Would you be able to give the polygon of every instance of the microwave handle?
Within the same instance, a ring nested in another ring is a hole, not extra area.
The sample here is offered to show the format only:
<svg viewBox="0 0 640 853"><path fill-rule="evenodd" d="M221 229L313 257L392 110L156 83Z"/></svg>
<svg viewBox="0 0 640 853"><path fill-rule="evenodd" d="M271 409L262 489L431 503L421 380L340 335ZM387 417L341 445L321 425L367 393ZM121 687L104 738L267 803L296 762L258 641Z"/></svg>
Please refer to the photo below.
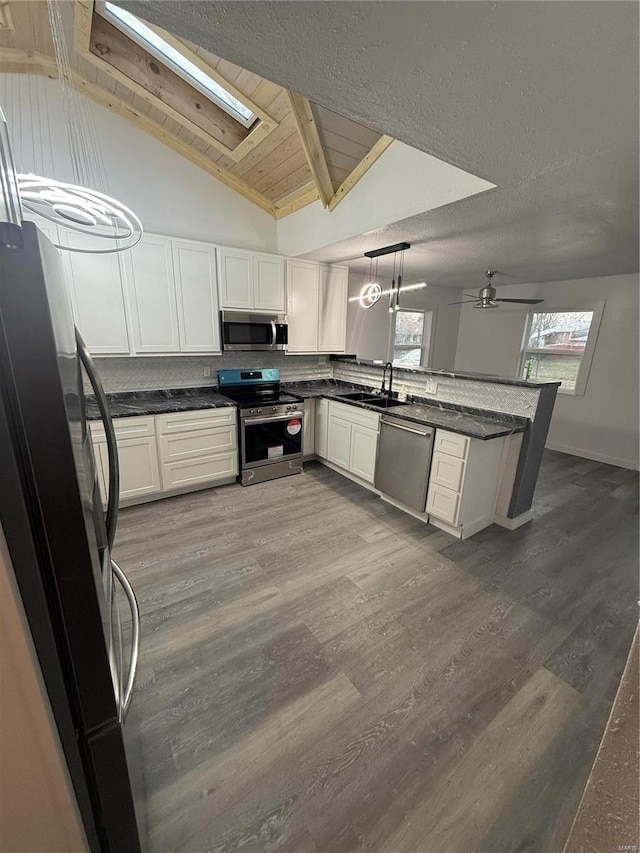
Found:
<svg viewBox="0 0 640 853"><path fill-rule="evenodd" d="M276 347L277 341L277 335L276 324L274 320L271 321L272 337L272 346Z"/></svg>

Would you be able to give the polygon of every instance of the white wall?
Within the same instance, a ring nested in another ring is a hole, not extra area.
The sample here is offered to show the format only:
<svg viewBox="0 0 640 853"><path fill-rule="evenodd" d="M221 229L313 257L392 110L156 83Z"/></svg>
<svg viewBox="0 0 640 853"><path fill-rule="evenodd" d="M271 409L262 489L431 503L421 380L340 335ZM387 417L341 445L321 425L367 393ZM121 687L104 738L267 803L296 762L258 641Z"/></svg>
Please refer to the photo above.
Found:
<svg viewBox="0 0 640 853"><path fill-rule="evenodd" d="M107 192L133 209L147 231L239 247L276 251L276 222L274 218L216 179L117 115L85 99L98 131L100 148L108 179ZM5 75L0 75L0 104L7 118L18 171L31 171L61 180L74 181L59 81L32 75Z"/></svg>
<svg viewBox="0 0 640 853"><path fill-rule="evenodd" d="M637 468L639 455L638 419L639 403L638 337L639 333L638 277L633 275L616 276L502 287L499 294L505 297L538 297L546 300L541 307L547 310L586 310L605 299L605 306L590 373L584 396L558 394L547 443L550 448L626 467ZM511 376L517 375L527 310L526 306L503 306L493 311L479 311L465 305L461 313L455 368L461 371L473 371Z"/></svg>
<svg viewBox="0 0 640 853"><path fill-rule="evenodd" d="M0 527L0 693L2 700L0 735L0 850L10 853L35 853L40 850L49 853L84 853L88 848L60 743L11 564L3 532Z"/></svg>
<svg viewBox="0 0 640 853"><path fill-rule="evenodd" d="M449 303L458 299L458 291L447 288L429 286L423 290L411 291L402 296L402 306L408 308L435 310L434 336L431 362L429 366L438 369L453 369L455 360L460 316L460 306L450 306ZM358 302L350 302L348 306L347 321L347 340L346 351L364 359L387 360L390 322L391 316L387 309L388 297L383 297L378 305L368 310L362 309ZM369 276L357 273L349 273L349 297L358 295Z"/></svg>
<svg viewBox="0 0 640 853"><path fill-rule="evenodd" d="M281 254L293 256L310 252L334 243L484 191L495 185L396 140L390 146L336 208L330 213L319 200L278 221L278 250Z"/></svg>

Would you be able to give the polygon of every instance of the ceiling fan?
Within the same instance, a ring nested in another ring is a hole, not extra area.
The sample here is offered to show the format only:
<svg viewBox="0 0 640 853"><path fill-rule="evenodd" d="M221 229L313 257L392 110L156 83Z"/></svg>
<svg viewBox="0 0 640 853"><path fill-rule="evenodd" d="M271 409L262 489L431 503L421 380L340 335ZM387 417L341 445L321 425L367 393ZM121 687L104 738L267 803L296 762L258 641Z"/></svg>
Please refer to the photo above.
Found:
<svg viewBox="0 0 640 853"><path fill-rule="evenodd" d="M474 307L482 309L495 308L499 307L500 303L507 303L528 304L532 305L542 303L544 299L528 299L496 298L496 288L492 285L492 281L495 271L489 270L484 273L489 283L480 289L478 297L471 294L463 294L470 298L459 302L449 303L449 305L466 304L474 303Z"/></svg>

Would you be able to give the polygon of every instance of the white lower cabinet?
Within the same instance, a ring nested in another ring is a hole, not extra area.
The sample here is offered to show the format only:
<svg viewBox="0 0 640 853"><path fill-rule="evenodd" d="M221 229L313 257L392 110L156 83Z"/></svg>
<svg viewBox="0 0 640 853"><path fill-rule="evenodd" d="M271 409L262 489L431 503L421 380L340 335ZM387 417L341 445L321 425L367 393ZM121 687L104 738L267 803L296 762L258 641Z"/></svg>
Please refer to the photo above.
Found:
<svg viewBox="0 0 640 853"><path fill-rule="evenodd" d="M130 500L158 492L161 488L156 440L155 436L149 437L117 440L120 474L120 500Z"/></svg>
<svg viewBox="0 0 640 853"><path fill-rule="evenodd" d="M113 419L119 458L120 487L119 494L120 501L130 501L161 491L161 486L154 418L145 416L119 419ZM93 421L91 425L91 434L94 445L99 482L103 500L107 499L109 472L108 451L104 429L100 421Z"/></svg>
<svg viewBox="0 0 640 853"><path fill-rule="evenodd" d="M380 416L376 413L337 402L329 401L328 433L327 442L327 458L329 462L348 471L358 478L373 484L378 440Z"/></svg>
<svg viewBox="0 0 640 853"><path fill-rule="evenodd" d="M350 465L351 427L351 423L335 415L330 414L329 422L328 443L328 450L327 457L329 461L342 468L349 469Z"/></svg>
<svg viewBox="0 0 640 853"><path fill-rule="evenodd" d="M236 410L233 406L219 409L114 419L120 471L120 501L131 504L150 496L161 497L163 492L195 488L204 484L213 485L234 480L238 472ZM100 492L105 504L107 499L109 471L106 437L101 421L93 421L90 428L94 448Z"/></svg>
<svg viewBox="0 0 640 853"><path fill-rule="evenodd" d="M501 472L501 463L505 442L504 437L485 441L438 429L435 434L426 508L431 522L462 538L470 536L492 523L494 519Z"/></svg>
<svg viewBox="0 0 640 853"><path fill-rule="evenodd" d="M378 431L373 429L354 424L351 428L351 435L349 465L350 471L365 481L373 483L374 479L378 437Z"/></svg>
<svg viewBox="0 0 640 853"><path fill-rule="evenodd" d="M315 423L314 436L315 454L322 459L327 458L328 450L328 436L329 414L329 400L325 398L321 398L316 401Z"/></svg>
<svg viewBox="0 0 640 853"><path fill-rule="evenodd" d="M224 408L175 413L157 416L157 421L162 479L162 486L165 491L208 483L233 480L238 472L236 410L233 406Z"/></svg>

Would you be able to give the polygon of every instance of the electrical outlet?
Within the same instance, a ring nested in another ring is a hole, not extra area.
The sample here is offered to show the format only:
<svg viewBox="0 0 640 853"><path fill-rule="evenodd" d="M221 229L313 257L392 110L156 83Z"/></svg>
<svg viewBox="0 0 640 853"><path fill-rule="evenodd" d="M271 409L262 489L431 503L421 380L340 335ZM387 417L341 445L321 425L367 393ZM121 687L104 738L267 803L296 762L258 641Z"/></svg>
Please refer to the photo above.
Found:
<svg viewBox="0 0 640 853"><path fill-rule="evenodd" d="M436 394L438 385L437 380L434 378L427 380L425 389L427 394Z"/></svg>
<svg viewBox="0 0 640 853"><path fill-rule="evenodd" d="M208 379L211 375L211 367L207 365L206 364L203 368L203 376Z"/></svg>

